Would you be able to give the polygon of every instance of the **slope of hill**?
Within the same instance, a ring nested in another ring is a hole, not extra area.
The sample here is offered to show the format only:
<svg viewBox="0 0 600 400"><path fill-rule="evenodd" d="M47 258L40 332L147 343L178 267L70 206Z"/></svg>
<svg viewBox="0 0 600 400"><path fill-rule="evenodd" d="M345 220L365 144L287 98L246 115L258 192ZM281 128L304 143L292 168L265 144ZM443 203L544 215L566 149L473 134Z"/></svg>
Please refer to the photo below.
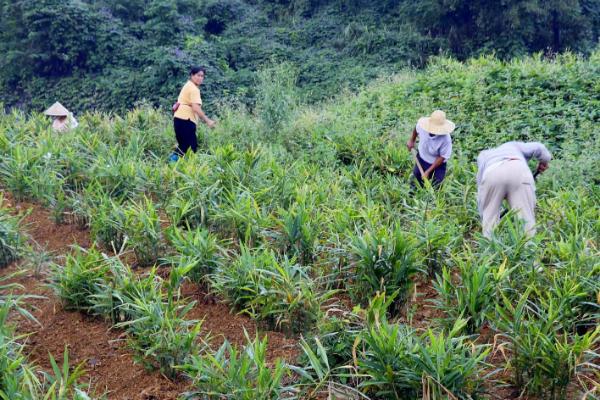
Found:
<svg viewBox="0 0 600 400"><path fill-rule="evenodd" d="M567 2L523 1L505 1L492 5L487 2L453 1L451 8L435 0L417 2L402 0L369 1L359 0L205 0L135 0L93 1L71 0L15 1L2 0L0 6L0 103L37 111L58 99L77 112L86 110L125 111L144 101L153 106L169 106L175 98L191 64L206 64L209 70L204 89L208 107L231 97L252 106L256 98L257 71L286 60L292 66L291 77L298 82L304 101L313 102L330 97L345 87L354 89L381 75L386 75L408 66L423 67L430 56L442 53L460 59L493 51L503 59L538 51L551 54L569 49L586 54L597 44L600 9L599 0L571 0Z"/></svg>

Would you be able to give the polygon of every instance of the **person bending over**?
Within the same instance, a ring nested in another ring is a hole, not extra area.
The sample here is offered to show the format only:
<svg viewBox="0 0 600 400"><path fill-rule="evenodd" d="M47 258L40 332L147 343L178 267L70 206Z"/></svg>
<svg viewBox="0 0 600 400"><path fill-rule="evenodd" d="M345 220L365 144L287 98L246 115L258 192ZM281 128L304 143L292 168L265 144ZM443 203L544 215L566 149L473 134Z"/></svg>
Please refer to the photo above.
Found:
<svg viewBox="0 0 600 400"><path fill-rule="evenodd" d="M525 221L525 228L528 235L532 237L535 233L535 217L534 212L536 200L534 178L528 166L527 161L534 157L539 162L537 169L541 173L548 168L551 155L547 148L542 143L536 142L523 143L514 141L505 143L495 148L482 151L478 156L477 161L478 168L477 179L478 192L477 197L478 207L482 222L482 230L485 237L490 238L494 227L499 223L501 203L506 199L511 209L515 209L519 217Z"/></svg>
<svg viewBox="0 0 600 400"><path fill-rule="evenodd" d="M445 113L440 110L436 110L428 117L423 117L419 119L407 143L407 147L410 152L414 148L417 137L419 138L418 153L416 157L416 163L413 174L419 185L423 186L423 179L431 179L433 187L438 187L445 178L447 162L451 155L452 151L452 142L450 134L455 130L455 124L451 121L446 119Z"/></svg>

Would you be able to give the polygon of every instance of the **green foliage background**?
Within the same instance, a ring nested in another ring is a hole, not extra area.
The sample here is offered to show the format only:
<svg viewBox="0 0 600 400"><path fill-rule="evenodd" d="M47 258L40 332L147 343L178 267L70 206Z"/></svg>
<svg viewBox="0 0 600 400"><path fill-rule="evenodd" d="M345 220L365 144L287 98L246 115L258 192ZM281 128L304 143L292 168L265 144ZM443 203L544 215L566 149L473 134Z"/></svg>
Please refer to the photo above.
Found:
<svg viewBox="0 0 600 400"><path fill-rule="evenodd" d="M587 54L597 45L600 22L600 0L513 0L509 1L429 0L422 1L394 0L369 1L363 0L68 0L1 0L0 9L0 100L6 106L39 111L58 99L76 112L95 109L121 112L133 108L140 102L167 108L174 100L191 64L205 64L209 74L202 89L208 110L225 99L234 98L252 106L257 98L256 85L260 78L256 72L271 64L286 61L295 67L302 102L319 101L339 92L340 87L355 89L376 77L389 74L407 66L422 67L432 55L445 54L461 59L493 51L502 59L534 52L556 53L568 49Z"/></svg>

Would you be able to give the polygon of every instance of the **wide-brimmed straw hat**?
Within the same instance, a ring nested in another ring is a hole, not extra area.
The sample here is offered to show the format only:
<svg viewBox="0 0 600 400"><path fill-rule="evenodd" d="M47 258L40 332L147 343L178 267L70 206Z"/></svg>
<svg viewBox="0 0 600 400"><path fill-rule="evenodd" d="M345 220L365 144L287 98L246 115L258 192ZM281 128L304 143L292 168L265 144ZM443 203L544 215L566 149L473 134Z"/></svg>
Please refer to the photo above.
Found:
<svg viewBox="0 0 600 400"><path fill-rule="evenodd" d="M435 110L429 117L423 117L418 120L417 125L426 131L432 134L437 135L447 135L454 131L456 125L451 121L446 119L446 115L444 111L439 110Z"/></svg>
<svg viewBox="0 0 600 400"><path fill-rule="evenodd" d="M55 102L51 107L44 111L44 114L50 116L67 116L69 115L69 111L60 103L59 102Z"/></svg>

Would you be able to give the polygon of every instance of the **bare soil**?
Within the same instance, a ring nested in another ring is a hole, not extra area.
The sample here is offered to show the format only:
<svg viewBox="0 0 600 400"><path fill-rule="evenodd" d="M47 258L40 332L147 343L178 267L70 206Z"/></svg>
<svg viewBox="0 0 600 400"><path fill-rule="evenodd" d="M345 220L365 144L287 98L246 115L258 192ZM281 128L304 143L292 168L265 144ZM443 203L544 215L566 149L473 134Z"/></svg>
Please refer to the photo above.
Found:
<svg viewBox="0 0 600 400"><path fill-rule="evenodd" d="M66 310L48 286L44 274L37 275L31 270L24 267L23 262L17 262L0 271L0 275L4 276L21 271L20 275L9 280L24 287L14 293L39 296L43 298L30 298L25 301L31 307L37 323L20 317L15 318L18 333L24 335L30 360L45 369L50 369L49 353L60 363L66 347L69 353L70 365L84 364L90 384L97 394L106 393L109 400L174 400L190 385L186 380L171 381L156 371L147 371L140 363L135 363L133 355L126 345L126 338L123 331L112 328L109 322L79 313ZM245 316L232 314L228 306L206 295L198 285L187 283L182 290L185 296L197 302L187 317L203 320L203 333L210 333L212 348L220 345L225 339L238 346L246 344L245 329L250 337L267 335L269 346L268 356L270 361L280 358L293 363L298 355L297 338L290 338L279 332L260 331L253 320ZM41 247L56 257L71 252L74 244L88 249L92 243L89 232L71 224L55 224L52 220L49 211L34 203L22 202L15 204L9 193L4 193L5 205L20 213L28 213L24 220L25 232Z"/></svg>

